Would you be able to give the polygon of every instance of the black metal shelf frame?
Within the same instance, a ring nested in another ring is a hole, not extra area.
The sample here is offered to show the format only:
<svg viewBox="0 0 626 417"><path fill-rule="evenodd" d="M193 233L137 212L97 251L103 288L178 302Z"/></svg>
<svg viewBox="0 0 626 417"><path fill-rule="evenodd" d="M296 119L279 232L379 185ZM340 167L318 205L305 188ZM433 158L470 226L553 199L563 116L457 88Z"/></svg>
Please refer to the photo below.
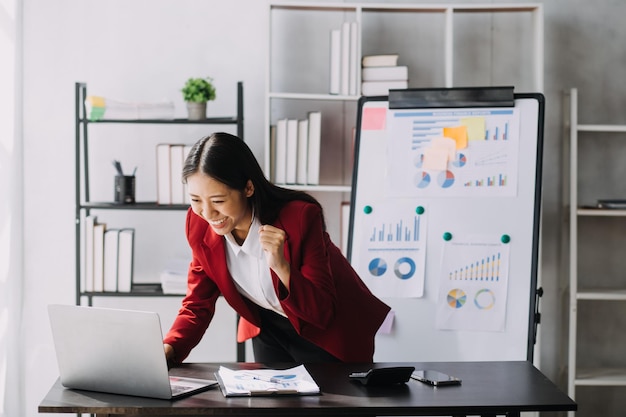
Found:
<svg viewBox="0 0 626 417"><path fill-rule="evenodd" d="M93 305L93 297L183 297L176 294L164 294L161 288L155 288L156 284L134 284L132 291L128 293L114 292L83 292L81 286L81 256L82 252L81 231L81 214L89 215L91 209L116 210L182 211L188 209L189 205L179 204L165 205L154 202L138 202L134 204L117 204L110 202L90 202L89 169L89 125L108 124L192 124L215 125L225 124L236 125L237 136L244 140L244 124L243 84L240 80L237 84L237 115L232 117L210 117L203 120L191 120L179 118L173 119L104 119L93 121L88 119L85 101L87 97L87 84L83 82L75 82L75 252L75 284L76 304L80 305L83 297L87 298L88 305ZM237 361L245 361L245 345L237 342Z"/></svg>

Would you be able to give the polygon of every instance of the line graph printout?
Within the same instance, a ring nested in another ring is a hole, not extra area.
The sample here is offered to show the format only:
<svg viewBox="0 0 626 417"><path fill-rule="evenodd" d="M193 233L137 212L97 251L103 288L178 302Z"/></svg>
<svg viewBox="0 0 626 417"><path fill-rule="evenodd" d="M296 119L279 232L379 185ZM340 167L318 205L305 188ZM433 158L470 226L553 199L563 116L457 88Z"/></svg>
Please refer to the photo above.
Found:
<svg viewBox="0 0 626 417"><path fill-rule="evenodd" d="M423 206L417 206L413 203L394 201L364 207L360 241L359 259L353 259L355 267L360 276L371 291L379 297L422 297L424 292L424 281L425 269L427 212Z"/></svg>
<svg viewBox="0 0 626 417"><path fill-rule="evenodd" d="M519 139L519 112L513 108L389 110L388 120L389 140L388 159L388 186L390 195L405 196L409 195L416 196L515 196L517 192Z"/></svg>
<svg viewBox="0 0 626 417"><path fill-rule="evenodd" d="M508 282L509 244L502 243L499 236L475 236L457 237L444 243L437 309L436 327L439 329L490 331L505 331L505 326Z"/></svg>

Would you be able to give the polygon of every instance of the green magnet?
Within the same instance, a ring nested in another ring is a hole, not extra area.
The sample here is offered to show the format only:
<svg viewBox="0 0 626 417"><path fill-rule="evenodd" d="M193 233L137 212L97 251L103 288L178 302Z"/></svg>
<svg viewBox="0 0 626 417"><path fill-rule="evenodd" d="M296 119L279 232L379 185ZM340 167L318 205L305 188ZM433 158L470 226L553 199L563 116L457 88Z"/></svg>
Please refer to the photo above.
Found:
<svg viewBox="0 0 626 417"><path fill-rule="evenodd" d="M423 206L418 206L415 211L418 215L419 215L423 214L425 210Z"/></svg>
<svg viewBox="0 0 626 417"><path fill-rule="evenodd" d="M452 238L452 234L448 232L445 232L443 235L443 239L446 241L450 241Z"/></svg>
<svg viewBox="0 0 626 417"><path fill-rule="evenodd" d="M371 206L367 205L366 205L363 210L365 214L370 214L373 210Z"/></svg>
<svg viewBox="0 0 626 417"><path fill-rule="evenodd" d="M510 242L510 236L506 234L504 234L503 236L502 234L501 241L502 243L506 243L505 244Z"/></svg>

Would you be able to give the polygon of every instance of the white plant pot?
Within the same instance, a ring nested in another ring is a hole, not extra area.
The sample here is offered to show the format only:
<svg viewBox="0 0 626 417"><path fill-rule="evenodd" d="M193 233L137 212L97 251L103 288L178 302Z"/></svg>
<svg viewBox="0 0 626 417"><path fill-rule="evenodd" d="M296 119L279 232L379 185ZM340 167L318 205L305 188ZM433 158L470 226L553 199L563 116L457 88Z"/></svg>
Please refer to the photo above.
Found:
<svg viewBox="0 0 626 417"><path fill-rule="evenodd" d="M186 102L188 113L188 120L202 120L206 119L206 114L207 102Z"/></svg>

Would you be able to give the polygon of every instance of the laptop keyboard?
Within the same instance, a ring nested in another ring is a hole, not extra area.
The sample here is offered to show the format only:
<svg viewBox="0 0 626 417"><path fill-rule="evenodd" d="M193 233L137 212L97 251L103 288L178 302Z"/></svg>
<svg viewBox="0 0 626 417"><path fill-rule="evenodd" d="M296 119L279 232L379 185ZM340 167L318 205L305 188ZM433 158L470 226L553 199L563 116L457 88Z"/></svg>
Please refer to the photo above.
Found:
<svg viewBox="0 0 626 417"><path fill-rule="evenodd" d="M192 388L193 387L181 385L172 385L171 387L172 391L172 395L176 395L180 393L184 392Z"/></svg>

